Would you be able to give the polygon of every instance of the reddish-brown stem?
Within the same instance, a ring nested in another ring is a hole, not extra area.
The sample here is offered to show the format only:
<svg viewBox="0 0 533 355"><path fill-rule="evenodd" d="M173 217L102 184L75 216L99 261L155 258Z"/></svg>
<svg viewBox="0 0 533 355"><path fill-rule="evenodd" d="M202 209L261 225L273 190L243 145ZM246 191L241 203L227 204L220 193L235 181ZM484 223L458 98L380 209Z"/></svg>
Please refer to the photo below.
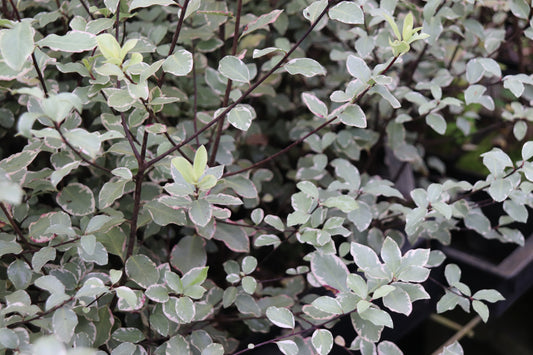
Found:
<svg viewBox="0 0 533 355"><path fill-rule="evenodd" d="M183 6L182 6L180 15L171 43L168 54L167 56L168 56L172 55L177 43L185 17L186 12L189 2L189 0L185 0ZM159 88L163 85L165 78L165 72L163 72L157 84Z"/></svg>
<svg viewBox="0 0 533 355"><path fill-rule="evenodd" d="M242 0L238 0L235 21L233 40L232 46L231 55L235 56L237 49L238 41L240 26L240 22L242 10ZM218 121L217 126L216 132L213 145L211 148L211 155L208 164L212 166L215 160L222 133L223 125L224 127L225 116ZM232 86L232 80L228 79L222 106L223 107L227 106L229 101L229 97L231 92Z"/></svg>
<svg viewBox="0 0 533 355"><path fill-rule="evenodd" d="M196 75L195 52L195 48L194 41L192 46L193 64L192 72L193 78L193 121L194 133L196 134L198 130L197 123L198 118L197 117L198 107L197 98L198 100L197 79ZM198 136L196 136L196 145L198 146L200 145Z"/></svg>
<svg viewBox="0 0 533 355"><path fill-rule="evenodd" d="M88 164L93 167L103 171L109 174L111 174L111 170L104 167L89 160L83 156L81 152L74 147L66 138L60 128L60 124L56 122L55 121L54 126L54 127L59 134L60 134L61 138L66 145L84 162Z"/></svg>

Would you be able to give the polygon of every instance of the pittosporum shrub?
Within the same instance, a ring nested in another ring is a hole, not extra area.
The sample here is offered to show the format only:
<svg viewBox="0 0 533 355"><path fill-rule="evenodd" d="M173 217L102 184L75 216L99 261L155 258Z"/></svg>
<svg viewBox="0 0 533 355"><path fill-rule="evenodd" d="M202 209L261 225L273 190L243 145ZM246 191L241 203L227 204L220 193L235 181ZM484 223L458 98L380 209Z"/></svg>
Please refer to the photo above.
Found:
<svg viewBox="0 0 533 355"><path fill-rule="evenodd" d="M461 270L434 246L449 244L455 231L470 230L488 239L523 244L525 239L515 222L525 222L533 202L533 142L528 141L528 124L532 119L531 4L526 0L496 1L452 0L403 1L387 0L324 1L106 0L28 1L3 0L0 24L1 136L0 187L0 349L0 353L41 354L241 354L275 343L282 354L325 354L342 348L368 354L402 354L400 348L380 335L385 327L394 328L391 313L410 314L415 301L438 297L438 313L459 307L489 319L488 304L502 300L500 292L486 289L472 291L461 279ZM431 297L424 288L432 268L445 264L445 279L440 294ZM458 162L474 169L474 180L464 181L450 170ZM489 204L503 205L503 215L491 221L481 208ZM341 336L330 329L340 320L352 325ZM477 192L487 192L491 200L472 202ZM457 343L444 350L447 355L463 353ZM256 334L269 334L263 342L249 341Z"/></svg>

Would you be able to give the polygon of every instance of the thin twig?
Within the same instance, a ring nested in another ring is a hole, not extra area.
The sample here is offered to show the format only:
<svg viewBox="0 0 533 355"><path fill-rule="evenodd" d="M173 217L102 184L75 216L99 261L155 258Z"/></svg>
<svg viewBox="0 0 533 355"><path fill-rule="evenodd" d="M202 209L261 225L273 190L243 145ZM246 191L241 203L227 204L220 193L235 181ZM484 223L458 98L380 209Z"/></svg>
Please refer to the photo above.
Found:
<svg viewBox="0 0 533 355"><path fill-rule="evenodd" d="M224 127L225 116L218 121L217 126L216 132L213 145L211 148L211 155L207 165L213 165L215 160L222 133L223 125ZM234 30L233 40L231 54L233 57L236 53L240 28L240 23L242 8L242 0L238 0ZM225 93L222 105L222 107L226 107L228 104L231 91L232 87L232 80L228 78Z"/></svg>
<svg viewBox="0 0 533 355"><path fill-rule="evenodd" d="M147 163L145 167L150 167L163 159L175 151L191 141L214 125L221 119L231 110L240 103L277 70L283 65L285 61L301 44L309 35L329 9L329 8L335 4L335 1L330 1L326 7L304 34L293 46L276 65L275 65L254 84L249 87L242 95L212 120L201 129L194 134L183 141L177 146L169 149Z"/></svg>
<svg viewBox="0 0 533 355"><path fill-rule="evenodd" d="M180 17L179 18L172 40L169 50L167 57L168 56L172 55L177 43L185 17L186 12L189 2L189 0L185 0L185 1L181 9ZM163 85L165 78L165 72L163 72L157 84L159 88Z"/></svg>

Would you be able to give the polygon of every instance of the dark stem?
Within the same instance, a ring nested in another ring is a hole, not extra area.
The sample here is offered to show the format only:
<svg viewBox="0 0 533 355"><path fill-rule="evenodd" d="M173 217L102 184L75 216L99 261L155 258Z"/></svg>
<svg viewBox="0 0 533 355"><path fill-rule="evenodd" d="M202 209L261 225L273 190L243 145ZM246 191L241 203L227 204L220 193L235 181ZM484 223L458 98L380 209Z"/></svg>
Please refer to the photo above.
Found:
<svg viewBox="0 0 533 355"><path fill-rule="evenodd" d="M72 296L60 304L44 312L40 312L34 316L30 318L26 319L7 325L8 328L17 328L18 326L26 324L30 322L41 318L56 311L58 309L62 307L73 300L75 296Z"/></svg>
<svg viewBox="0 0 533 355"><path fill-rule="evenodd" d="M234 103L230 105L201 129L194 134L183 141L177 146L169 149L145 164L147 168L155 164L167 156L191 141L207 130L224 117L232 109L246 98L252 92L277 70L283 65L285 61L301 44L309 35L313 30L321 19L335 2L330 1L326 7L304 34L276 65L275 65L254 84L249 87Z"/></svg>
<svg viewBox="0 0 533 355"><path fill-rule="evenodd" d="M115 17L116 15L115 24L115 38L118 43L119 41L120 22L120 0L118 2Z"/></svg>
<svg viewBox="0 0 533 355"><path fill-rule="evenodd" d="M222 176L225 177L232 176L253 169L262 165L272 160L285 153L291 149L305 140L305 139L319 131L334 121L337 117L335 116L317 127L299 139L295 141L280 151L264 159L245 168L235 171L226 173ZM357 103L374 85L370 85L352 100L352 103ZM392 66L398 58L396 55L389 64L379 75L384 75Z"/></svg>
<svg viewBox="0 0 533 355"><path fill-rule="evenodd" d="M172 40L167 57L171 55L172 55L177 43L185 17L185 15L189 2L189 0L185 0L183 6L182 6L180 15ZM159 88L163 85L165 78L165 72L163 72L157 84Z"/></svg>
<svg viewBox="0 0 533 355"><path fill-rule="evenodd" d="M63 141L80 159L84 162L92 166L109 174L112 174L110 169L108 169L85 158L80 151L75 148L66 138L60 128L60 124L56 122L54 124L54 128L57 130L60 135Z"/></svg>
<svg viewBox="0 0 533 355"><path fill-rule="evenodd" d="M216 132L213 145L211 151L211 155L207 165L213 165L215 160L219 145L225 120L225 116L218 121L217 126ZM238 40L239 35L240 23L242 8L242 0L238 0L235 21L233 40L232 46L231 55L235 55L237 50ZM224 97L222 107L226 107L228 104L231 91L232 87L232 80L228 79Z"/></svg>
<svg viewBox="0 0 533 355"><path fill-rule="evenodd" d="M91 18L93 20L95 19L94 15L90 12L90 10L88 6L85 2L84 0L79 0L79 1L85 10Z"/></svg>
<svg viewBox="0 0 533 355"><path fill-rule="evenodd" d="M197 123L198 120L197 115L198 109L198 105L197 101L198 97L197 83L195 57L195 48L194 41L192 46L193 64L192 72L193 78L193 121L194 133L196 134L198 130ZM200 146L198 134L196 137L196 144L198 148Z"/></svg>

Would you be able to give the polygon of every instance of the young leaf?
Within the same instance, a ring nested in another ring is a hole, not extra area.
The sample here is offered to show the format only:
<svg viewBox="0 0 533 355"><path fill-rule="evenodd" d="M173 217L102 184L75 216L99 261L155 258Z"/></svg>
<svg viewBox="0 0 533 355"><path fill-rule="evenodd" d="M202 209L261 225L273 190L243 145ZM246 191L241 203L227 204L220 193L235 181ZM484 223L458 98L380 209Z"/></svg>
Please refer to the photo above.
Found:
<svg viewBox="0 0 533 355"><path fill-rule="evenodd" d="M34 31L31 24L31 21L26 20L24 21L15 23L12 28L6 30L2 30L2 36L0 36L0 51L4 60L8 67L16 71L20 71L25 64L29 56L33 53L34 47L34 39L33 41Z"/></svg>

